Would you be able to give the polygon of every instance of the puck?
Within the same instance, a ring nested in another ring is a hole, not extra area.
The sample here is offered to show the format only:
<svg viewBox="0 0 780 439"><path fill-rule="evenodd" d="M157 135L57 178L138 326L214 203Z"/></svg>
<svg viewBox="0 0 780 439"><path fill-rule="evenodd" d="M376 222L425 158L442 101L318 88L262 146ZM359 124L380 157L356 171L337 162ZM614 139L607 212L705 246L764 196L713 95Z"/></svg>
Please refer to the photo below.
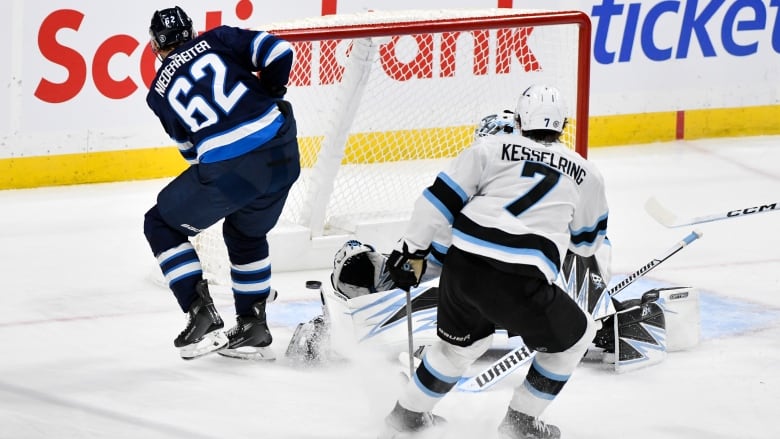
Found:
<svg viewBox="0 0 780 439"><path fill-rule="evenodd" d="M305 285L307 289L320 289L321 285L321 282L316 280L308 280Z"/></svg>

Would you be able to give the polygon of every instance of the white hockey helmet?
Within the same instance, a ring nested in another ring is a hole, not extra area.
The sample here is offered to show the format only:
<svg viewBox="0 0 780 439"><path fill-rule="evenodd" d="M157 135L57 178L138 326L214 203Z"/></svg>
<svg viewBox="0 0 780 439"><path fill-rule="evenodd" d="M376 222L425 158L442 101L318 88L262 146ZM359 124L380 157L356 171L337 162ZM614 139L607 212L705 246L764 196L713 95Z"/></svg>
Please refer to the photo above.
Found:
<svg viewBox="0 0 780 439"><path fill-rule="evenodd" d="M385 267L386 257L371 246L356 240L349 240L335 253L333 271L331 277L333 288L349 298L385 291L393 288L393 283Z"/></svg>
<svg viewBox="0 0 780 439"><path fill-rule="evenodd" d="M516 122L515 123L514 113L509 110L504 110L503 112L486 116L481 120L475 131L475 139L491 135L512 133L514 131Z"/></svg>
<svg viewBox="0 0 780 439"><path fill-rule="evenodd" d="M566 121L566 104L558 89L545 85L533 85L524 90L518 101L515 113L516 117L520 124L521 131L540 130L551 130L559 133L563 131L564 125Z"/></svg>

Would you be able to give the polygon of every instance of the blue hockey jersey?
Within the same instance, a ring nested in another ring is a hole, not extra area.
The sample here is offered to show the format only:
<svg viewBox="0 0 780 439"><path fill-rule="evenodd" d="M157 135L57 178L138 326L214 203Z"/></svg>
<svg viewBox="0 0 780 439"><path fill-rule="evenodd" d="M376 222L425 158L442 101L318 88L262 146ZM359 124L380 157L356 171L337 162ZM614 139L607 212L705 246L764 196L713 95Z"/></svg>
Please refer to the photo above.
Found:
<svg viewBox="0 0 780 439"><path fill-rule="evenodd" d="M147 96L147 103L160 120L166 132L178 145L181 154L189 164L218 162L239 156L259 147L275 136L285 118L275 103L284 95L294 57L290 43L264 31L255 31L226 26L220 26L182 44L163 60Z"/></svg>

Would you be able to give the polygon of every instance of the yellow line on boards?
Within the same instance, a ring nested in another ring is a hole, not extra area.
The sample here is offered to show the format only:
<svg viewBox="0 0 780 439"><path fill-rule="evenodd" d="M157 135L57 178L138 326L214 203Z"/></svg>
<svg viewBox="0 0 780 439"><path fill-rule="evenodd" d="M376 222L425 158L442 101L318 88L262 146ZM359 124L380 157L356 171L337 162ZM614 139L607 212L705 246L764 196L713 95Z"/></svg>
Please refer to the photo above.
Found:
<svg viewBox="0 0 780 439"><path fill-rule="evenodd" d="M736 108L689 110L626 115L592 116L589 121L589 147L629 145L671 141L677 139L692 139L780 134L780 105ZM126 150L0 159L0 189L16 189L64 185L152 179L175 176L188 166L174 146ZM358 164L453 157L471 142L475 126L459 126L455 127L355 134L349 137L342 164ZM301 137L299 141L302 167L313 167L323 141L322 137ZM379 150L383 151L382 156L374 153Z"/></svg>

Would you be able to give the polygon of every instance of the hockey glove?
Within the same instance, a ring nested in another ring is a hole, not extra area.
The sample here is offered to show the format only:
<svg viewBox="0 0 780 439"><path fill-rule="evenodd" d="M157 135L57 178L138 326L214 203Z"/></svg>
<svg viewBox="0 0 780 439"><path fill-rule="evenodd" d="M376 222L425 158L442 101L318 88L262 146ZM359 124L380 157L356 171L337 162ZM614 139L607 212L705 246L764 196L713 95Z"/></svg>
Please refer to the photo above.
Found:
<svg viewBox="0 0 780 439"><path fill-rule="evenodd" d="M402 250L393 250L386 262L390 276L396 287L408 291L413 287L419 285L420 280L425 271L427 264L426 258L428 251L424 250L419 250L414 252L410 252L406 243L403 243Z"/></svg>
<svg viewBox="0 0 780 439"><path fill-rule="evenodd" d="M264 84L264 87L267 93L273 98L282 98L286 95L287 89L285 86L280 85L276 85Z"/></svg>

